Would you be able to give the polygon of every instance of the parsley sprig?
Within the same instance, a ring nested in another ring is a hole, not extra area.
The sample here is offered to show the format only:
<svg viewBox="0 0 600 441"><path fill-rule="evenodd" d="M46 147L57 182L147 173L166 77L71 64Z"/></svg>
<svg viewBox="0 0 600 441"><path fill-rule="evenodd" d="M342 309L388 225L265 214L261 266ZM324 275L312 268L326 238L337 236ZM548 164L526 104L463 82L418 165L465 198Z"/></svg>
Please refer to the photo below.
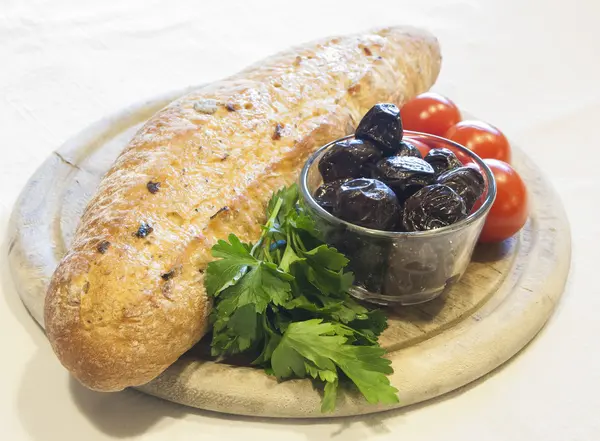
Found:
<svg viewBox="0 0 600 441"><path fill-rule="evenodd" d="M385 316L378 310L370 310L355 301L347 292L353 282L353 273L344 270L348 263L346 257L320 240L314 221L298 202L298 190L295 185L274 194L267 208L267 221L257 242L253 244L242 243L233 233L213 246L212 253L216 259L208 265L205 282L208 294L216 299L211 318L213 325L211 351L214 356L224 358L239 354L250 356L254 365L260 366L280 380L292 378L310 378L323 386L322 412L332 411L335 407L338 385L353 383L369 402L389 404L398 402L397 389L390 385L387 375L393 372L389 359L383 358L385 350L378 345L377 338L387 325Z"/></svg>

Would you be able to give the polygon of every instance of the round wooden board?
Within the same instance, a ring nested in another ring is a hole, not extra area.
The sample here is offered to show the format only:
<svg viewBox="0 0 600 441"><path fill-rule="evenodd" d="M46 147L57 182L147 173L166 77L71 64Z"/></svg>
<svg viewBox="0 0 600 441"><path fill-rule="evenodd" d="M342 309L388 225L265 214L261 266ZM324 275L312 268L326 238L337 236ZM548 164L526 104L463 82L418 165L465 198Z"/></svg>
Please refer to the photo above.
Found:
<svg viewBox="0 0 600 441"><path fill-rule="evenodd" d="M531 217L523 231L516 237L499 246L478 246L465 277L446 295L427 304L389 309L390 325L380 340L388 350L395 369L390 381L401 391L399 407L430 399L460 387L486 374L513 356L533 338L549 317L563 290L569 270L571 249L568 223L560 201L548 182L530 160L515 147L514 164L525 180L530 193ZM43 307L45 291L50 277L67 248L81 214L103 174L136 131L153 113L187 91L179 91L129 108L88 128L68 142L43 163L25 187L14 209L10 231L9 260L19 294L35 320L43 327ZM276 417L317 417L365 414L385 410L391 407L368 405L357 393L341 392L335 414L320 414L320 394L307 379L280 383L257 369L202 360L202 347L191 350L158 378L138 389L149 394L186 405L214 411L245 415Z"/></svg>

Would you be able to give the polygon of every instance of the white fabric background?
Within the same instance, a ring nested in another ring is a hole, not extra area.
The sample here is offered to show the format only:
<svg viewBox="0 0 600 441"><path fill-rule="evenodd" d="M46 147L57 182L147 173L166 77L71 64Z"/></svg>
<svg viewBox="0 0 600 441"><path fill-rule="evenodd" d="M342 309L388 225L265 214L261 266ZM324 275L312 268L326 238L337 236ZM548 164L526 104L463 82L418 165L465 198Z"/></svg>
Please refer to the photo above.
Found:
<svg viewBox="0 0 600 441"><path fill-rule="evenodd" d="M574 254L570 281L562 301L547 327L517 358L479 383L431 403L370 417L318 422L277 422L225 416L187 409L130 391L117 394L97 394L78 386L59 365L43 336L16 297L5 262L6 247L0 256L0 345L4 357L0 369L0 439L13 441L98 440L128 438L151 440L297 440L338 439L343 441L401 439L407 440L550 441L600 441L600 290L597 283L600 201L598 137L594 132L600 119L600 3L594 0L508 0L282 1L162 1L0 0L0 228L3 240L12 205L28 177L52 150L90 123L129 104L165 92L225 76L270 53L304 41L334 33L360 30L377 25L406 23L428 27L441 39L444 57L443 71L435 88L453 98L462 107L500 127L539 162L561 194L571 221Z"/></svg>

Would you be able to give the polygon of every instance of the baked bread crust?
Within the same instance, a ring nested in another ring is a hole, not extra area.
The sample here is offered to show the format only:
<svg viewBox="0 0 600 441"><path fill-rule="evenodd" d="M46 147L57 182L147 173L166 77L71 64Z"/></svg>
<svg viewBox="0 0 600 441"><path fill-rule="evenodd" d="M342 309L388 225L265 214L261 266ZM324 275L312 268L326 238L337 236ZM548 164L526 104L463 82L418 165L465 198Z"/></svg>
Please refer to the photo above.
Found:
<svg viewBox="0 0 600 441"><path fill-rule="evenodd" d="M441 59L437 39L422 30L396 26L361 34L328 38L274 55L227 79L202 87L162 109L141 128L103 179L83 215L70 250L61 261L50 283L45 304L45 326L49 340L60 361L81 383L94 390L111 391L144 384L160 374L205 335L211 305L203 286L204 270L211 259L210 248L219 239L233 232L245 242L257 239L265 205L274 190L296 181L300 168L311 152L328 142L351 133L362 116L376 102L402 103L429 88L438 76Z"/></svg>

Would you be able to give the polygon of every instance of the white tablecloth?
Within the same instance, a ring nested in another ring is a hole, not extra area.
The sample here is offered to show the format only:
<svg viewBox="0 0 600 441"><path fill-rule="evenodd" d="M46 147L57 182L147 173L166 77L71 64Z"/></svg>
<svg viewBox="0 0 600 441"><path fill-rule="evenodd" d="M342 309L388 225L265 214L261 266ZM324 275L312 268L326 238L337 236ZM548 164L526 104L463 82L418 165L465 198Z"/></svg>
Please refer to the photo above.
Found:
<svg viewBox="0 0 600 441"><path fill-rule="evenodd" d="M89 441L124 438L151 440L318 440L409 440L548 441L600 441L600 290L597 284L600 230L599 142L593 128L600 120L600 4L595 0L443 0L347 1L305 0L301 2L267 1L227 1L221 2L136 0L87 2L72 0L0 0L0 229L3 241L12 204L30 175L52 150L91 122L141 99L228 75L262 57L293 44L334 33L360 30L376 25L405 23L429 27L441 40L445 62L436 89L452 97L462 107L500 127L538 161L560 192L570 218L573 237L573 265L566 293L547 327L518 357L479 383L424 405L368 417L318 422L264 421L195 411L129 391L116 394L93 393L73 382L59 364L39 328L31 320L16 295L6 263L6 242L0 254L0 342L4 357L0 365L0 440Z"/></svg>

